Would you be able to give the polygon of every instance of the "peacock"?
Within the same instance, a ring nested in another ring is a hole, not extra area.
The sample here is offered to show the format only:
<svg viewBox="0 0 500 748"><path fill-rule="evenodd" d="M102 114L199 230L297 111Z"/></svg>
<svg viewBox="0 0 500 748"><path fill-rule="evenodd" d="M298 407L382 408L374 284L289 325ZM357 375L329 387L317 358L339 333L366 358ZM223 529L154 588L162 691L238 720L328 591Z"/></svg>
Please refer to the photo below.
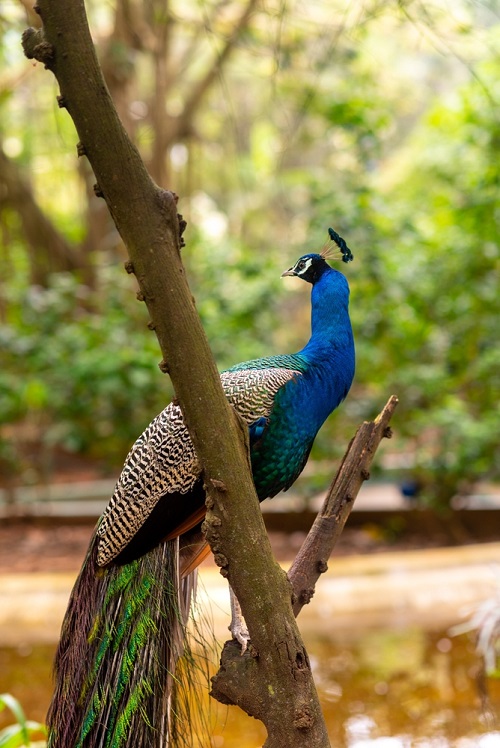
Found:
<svg viewBox="0 0 500 748"><path fill-rule="evenodd" d="M209 550L201 529L206 507L202 471L178 403L173 401L152 421L130 450L113 495L96 526L82 569L71 594L55 659L55 690L48 714L49 748L154 748L183 744L183 735L175 727L182 685L174 671L185 647L185 627L195 583L196 568ZM295 276L311 284L311 337L299 353L271 356L241 363L221 373L221 382L228 400L248 425L253 479L260 502L290 487L303 470L316 435L326 418L347 396L354 376L355 360L353 335L349 315L349 286L344 275L327 264L334 245L345 263L353 257L343 238L329 228L330 241L321 252L302 255L282 276ZM246 639L236 624L233 635L245 645Z"/></svg>

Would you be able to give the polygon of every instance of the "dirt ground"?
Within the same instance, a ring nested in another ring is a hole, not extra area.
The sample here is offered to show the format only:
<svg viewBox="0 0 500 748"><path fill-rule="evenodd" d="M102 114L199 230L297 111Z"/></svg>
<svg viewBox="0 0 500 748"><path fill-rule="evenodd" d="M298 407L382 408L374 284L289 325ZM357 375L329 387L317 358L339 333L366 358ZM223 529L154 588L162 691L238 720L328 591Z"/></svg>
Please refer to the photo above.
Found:
<svg viewBox="0 0 500 748"><path fill-rule="evenodd" d="M93 524L91 520L83 524L73 524L65 522L32 520L0 520L0 573L29 572L79 571L93 530ZM484 533L477 537L472 533L443 533L439 527L431 531L427 529L410 533L406 530L404 535L389 523L374 523L361 526L349 527L349 521L334 551L334 555L367 554L393 550L397 551L457 545L499 539L495 528L491 527L491 537ZM52 483L83 482L110 478L105 468L91 459L56 451L51 456L53 467ZM305 532L271 532L270 537L275 555L279 561L292 561L305 538ZM6 488L5 481L0 477L0 487ZM371 494L368 502L374 502ZM26 455L27 459L34 456Z"/></svg>
<svg viewBox="0 0 500 748"><path fill-rule="evenodd" d="M26 572L78 571L81 565L92 533L92 525L44 524L25 521L0 524L0 573ZM371 553L392 550L415 549L440 545L426 538L415 537L396 540L387 538L378 528L369 527L364 529L345 529L333 553L344 556L358 553ZM290 534L272 532L270 536L274 552L279 561L293 560L303 541L306 533L298 532Z"/></svg>

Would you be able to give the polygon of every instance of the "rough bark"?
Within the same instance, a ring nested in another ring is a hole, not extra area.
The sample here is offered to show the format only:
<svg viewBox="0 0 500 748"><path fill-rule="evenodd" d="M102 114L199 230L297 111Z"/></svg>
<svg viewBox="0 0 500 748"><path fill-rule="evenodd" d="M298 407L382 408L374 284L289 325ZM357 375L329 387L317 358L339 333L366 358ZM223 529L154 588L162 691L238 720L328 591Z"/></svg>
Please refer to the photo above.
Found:
<svg viewBox="0 0 500 748"><path fill-rule="evenodd" d="M259 713L268 731L267 748L322 747L329 743L307 657L291 608L291 591L287 578L273 559L250 474L246 431L225 400L218 375L188 287L180 256L179 221L173 194L157 187L150 178L137 151L128 138L114 108L97 62L82 0L39 0L36 7L43 21L43 31L27 30L23 36L25 54L42 62L56 75L60 88L59 104L67 108L79 135L78 153L87 155L97 179L96 194L104 198L130 255L128 270L135 273L140 287L140 298L145 300L163 353L162 369L170 374L192 438L203 467L208 494L207 535L212 543L215 557L239 599L258 657L254 660L253 672L269 695L266 712L248 705L252 713ZM260 587L255 595L255 579Z"/></svg>

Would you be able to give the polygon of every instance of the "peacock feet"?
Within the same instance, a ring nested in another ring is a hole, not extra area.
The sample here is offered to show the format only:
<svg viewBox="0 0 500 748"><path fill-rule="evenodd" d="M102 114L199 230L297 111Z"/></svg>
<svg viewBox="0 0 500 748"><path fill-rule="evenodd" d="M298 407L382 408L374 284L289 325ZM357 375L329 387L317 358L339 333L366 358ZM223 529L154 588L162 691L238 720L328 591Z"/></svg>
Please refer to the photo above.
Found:
<svg viewBox="0 0 500 748"><path fill-rule="evenodd" d="M241 655L245 654L250 642L250 635L243 616L239 602L230 585L229 587L231 614L231 621L228 628L232 636L241 646Z"/></svg>

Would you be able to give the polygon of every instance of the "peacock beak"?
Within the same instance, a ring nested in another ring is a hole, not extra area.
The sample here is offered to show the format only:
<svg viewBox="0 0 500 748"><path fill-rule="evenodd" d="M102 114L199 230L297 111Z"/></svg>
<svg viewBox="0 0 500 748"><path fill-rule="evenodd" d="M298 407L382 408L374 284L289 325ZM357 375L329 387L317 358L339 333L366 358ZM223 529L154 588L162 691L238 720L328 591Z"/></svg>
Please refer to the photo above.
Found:
<svg viewBox="0 0 500 748"><path fill-rule="evenodd" d="M281 277L290 276L295 276L294 268L291 268L281 274Z"/></svg>

